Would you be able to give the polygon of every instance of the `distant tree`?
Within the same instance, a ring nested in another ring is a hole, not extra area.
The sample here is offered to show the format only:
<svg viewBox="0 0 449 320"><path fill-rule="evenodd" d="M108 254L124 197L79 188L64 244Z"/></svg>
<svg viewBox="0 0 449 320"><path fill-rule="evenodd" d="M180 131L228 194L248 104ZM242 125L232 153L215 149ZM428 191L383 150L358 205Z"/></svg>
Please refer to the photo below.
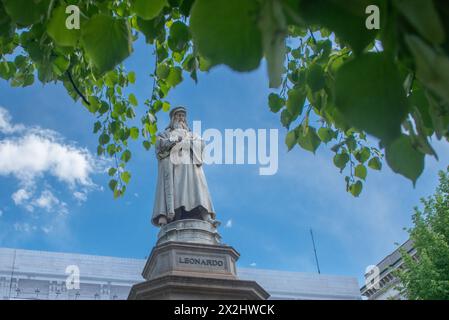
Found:
<svg viewBox="0 0 449 320"><path fill-rule="evenodd" d="M416 208L413 217L414 226L408 230L413 241L416 252L415 258L406 252L402 251L402 257L404 261L404 268L398 271L397 274L401 282L400 289L405 296L409 299L416 299L449 300L449 173L440 171L440 183L434 195L426 199L421 200L424 205L423 212Z"/></svg>

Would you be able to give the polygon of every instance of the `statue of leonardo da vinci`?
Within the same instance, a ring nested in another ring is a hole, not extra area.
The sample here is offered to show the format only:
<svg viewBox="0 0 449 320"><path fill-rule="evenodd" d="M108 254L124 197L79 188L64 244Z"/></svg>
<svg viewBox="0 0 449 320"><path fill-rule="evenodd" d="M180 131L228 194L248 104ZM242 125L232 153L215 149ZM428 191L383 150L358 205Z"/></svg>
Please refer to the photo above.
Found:
<svg viewBox="0 0 449 320"><path fill-rule="evenodd" d="M187 124L187 110L183 107L176 107L170 111L170 124L163 132L158 134L156 145L156 154L158 161L158 177L152 219L152 225L161 226L176 220L187 219L199 219L211 222L215 227L219 224L215 219L215 215L206 180L203 169L202 153L204 148L204 141L190 130Z"/></svg>

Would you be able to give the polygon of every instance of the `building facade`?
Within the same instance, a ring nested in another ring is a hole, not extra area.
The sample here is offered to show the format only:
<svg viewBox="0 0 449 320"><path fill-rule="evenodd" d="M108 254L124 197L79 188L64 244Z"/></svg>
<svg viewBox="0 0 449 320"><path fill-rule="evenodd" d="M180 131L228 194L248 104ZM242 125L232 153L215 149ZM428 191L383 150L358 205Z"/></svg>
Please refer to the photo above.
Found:
<svg viewBox="0 0 449 320"><path fill-rule="evenodd" d="M403 267L403 262L401 254L401 248L414 257L417 251L413 248L413 242L409 239L397 249L387 256L374 267L365 274L365 285L360 290L363 297L369 300L401 300L406 299L399 291L397 288L399 281L394 275L394 271Z"/></svg>
<svg viewBox="0 0 449 320"><path fill-rule="evenodd" d="M43 299L84 300L120 300L127 299L131 286L144 280L141 275L145 263L145 259L134 259L65 253L50 252L16 249L0 248L0 299ZM257 281L271 295L270 299L312 299L316 300L333 299L361 299L358 283L355 277L339 276L247 268L240 268L237 273L240 279Z"/></svg>

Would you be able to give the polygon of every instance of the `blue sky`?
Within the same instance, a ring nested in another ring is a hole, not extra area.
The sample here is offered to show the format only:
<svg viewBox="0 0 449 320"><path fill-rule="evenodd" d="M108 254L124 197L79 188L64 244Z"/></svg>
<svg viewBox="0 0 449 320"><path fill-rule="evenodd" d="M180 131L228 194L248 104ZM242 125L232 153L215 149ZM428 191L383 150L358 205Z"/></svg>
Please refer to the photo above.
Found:
<svg viewBox="0 0 449 320"><path fill-rule="evenodd" d="M173 105L182 104L189 109L188 120L201 120L203 129L214 128L222 131L227 128L279 129L279 171L273 176L259 176L259 165L208 165L205 171L218 219L223 222L220 231L224 242L235 247L241 254L238 266L306 272L316 272L309 229L313 228L322 273L356 276L361 286L365 267L376 263L408 237L403 228L410 226L413 207L419 204L420 197L432 194L438 182L437 171L448 166L449 146L441 141L435 144L440 161L427 157L425 171L414 189L410 181L392 172L385 164L381 172L370 171L361 196L355 199L346 192L344 178L332 163L332 152L322 145L315 155L298 148L288 153L283 143L286 131L281 127L278 114L271 113L267 108L268 82L265 69L262 65L257 71L242 74L233 72L226 67L217 67L207 74L200 74L197 86L186 74L185 81L171 92L169 98ZM5 81L0 80L0 146L14 152L0 154L0 247L7 247L139 258L146 258L155 242L157 231L150 223L156 179L156 162L154 150L145 151L139 142L131 142L133 157L129 167L133 177L124 198L115 201L107 186L108 178L104 171L105 162L95 157L97 138L91 131L95 120L81 104L73 102L62 86L36 84L27 88L11 88ZM138 81L130 89L142 103L150 93L152 82L149 76L154 61L151 48L138 42L133 55L124 63L127 69L136 71ZM159 127L164 128L169 116L161 113Z"/></svg>

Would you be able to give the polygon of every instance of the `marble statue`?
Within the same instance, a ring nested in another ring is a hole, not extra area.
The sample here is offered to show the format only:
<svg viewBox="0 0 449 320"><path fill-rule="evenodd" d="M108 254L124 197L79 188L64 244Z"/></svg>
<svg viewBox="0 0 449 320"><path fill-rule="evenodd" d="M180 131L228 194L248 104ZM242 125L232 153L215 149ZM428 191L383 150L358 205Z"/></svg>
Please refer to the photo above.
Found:
<svg viewBox="0 0 449 320"><path fill-rule="evenodd" d="M183 107L178 107L171 110L170 115L170 124L163 132L158 134L156 145L156 154L158 161L158 177L152 219L152 224L160 227L177 220L186 219L199 219L211 222L215 227L219 224L215 219L215 215L202 164L202 152L204 148L204 141L189 129L186 118L187 110Z"/></svg>

